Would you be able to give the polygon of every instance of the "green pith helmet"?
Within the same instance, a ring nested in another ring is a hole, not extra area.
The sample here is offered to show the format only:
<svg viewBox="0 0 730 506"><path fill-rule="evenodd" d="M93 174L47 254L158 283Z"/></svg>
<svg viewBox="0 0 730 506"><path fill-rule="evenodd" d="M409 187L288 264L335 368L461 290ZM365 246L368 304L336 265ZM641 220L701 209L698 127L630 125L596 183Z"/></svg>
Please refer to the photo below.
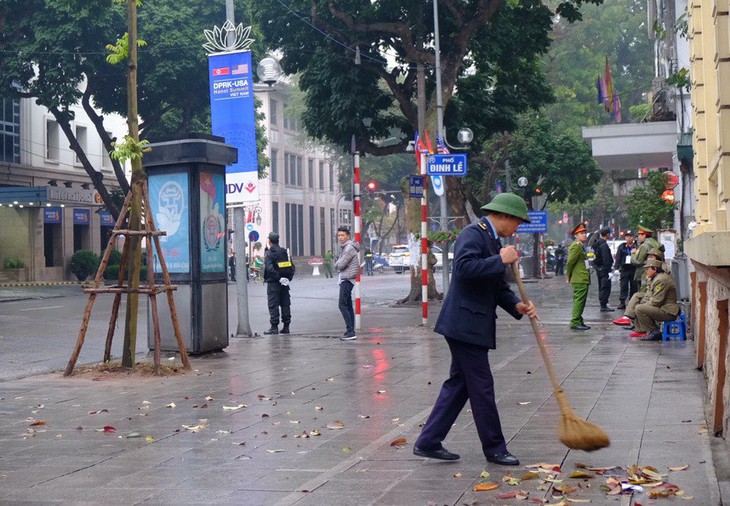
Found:
<svg viewBox="0 0 730 506"><path fill-rule="evenodd" d="M531 223L527 211L527 206L524 200L516 194L510 193L500 193L495 196L491 202L481 207L482 210L502 213L522 219L525 223Z"/></svg>

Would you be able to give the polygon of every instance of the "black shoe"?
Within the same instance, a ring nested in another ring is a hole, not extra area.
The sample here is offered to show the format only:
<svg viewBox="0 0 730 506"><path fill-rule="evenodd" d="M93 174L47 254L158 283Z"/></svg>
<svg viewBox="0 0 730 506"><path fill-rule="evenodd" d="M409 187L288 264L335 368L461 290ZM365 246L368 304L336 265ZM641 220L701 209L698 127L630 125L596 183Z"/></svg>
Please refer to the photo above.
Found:
<svg viewBox="0 0 730 506"><path fill-rule="evenodd" d="M340 338L340 340L345 341L353 340L357 339L356 333L353 331L346 331Z"/></svg>
<svg viewBox="0 0 730 506"><path fill-rule="evenodd" d="M518 466L520 463L518 459L508 451L506 451L499 453L486 456L488 462L493 463L500 465L511 466Z"/></svg>
<svg viewBox="0 0 730 506"><path fill-rule="evenodd" d="M600 309L601 312L612 312L616 310L607 306L602 306Z"/></svg>
<svg viewBox="0 0 730 506"><path fill-rule="evenodd" d="M661 331L657 330L654 330L649 333L644 337L643 337L639 340L644 341L661 341L662 339L662 335Z"/></svg>
<svg viewBox="0 0 730 506"><path fill-rule="evenodd" d="M588 330L591 328L585 325L578 325L576 326L571 326L570 328L571 330L582 331Z"/></svg>
<svg viewBox="0 0 730 506"><path fill-rule="evenodd" d="M625 301L621 300L619 305L615 308L621 310L626 309Z"/></svg>
<svg viewBox="0 0 730 506"><path fill-rule="evenodd" d="M279 334L278 327L279 326L271 326L271 328L265 331L264 332L265 335L270 335Z"/></svg>
<svg viewBox="0 0 730 506"><path fill-rule="evenodd" d="M288 334L290 333L289 324L284 324L282 330L279 332L282 334Z"/></svg>
<svg viewBox="0 0 730 506"><path fill-rule="evenodd" d="M425 450L418 447L414 445L413 453L417 456L436 459L450 461L460 460L460 456L458 454L452 453L442 447L434 450Z"/></svg>
<svg viewBox="0 0 730 506"><path fill-rule="evenodd" d="M631 326L624 326L623 329L626 330L633 330L631 331L635 330L635 326L633 325L629 325Z"/></svg>

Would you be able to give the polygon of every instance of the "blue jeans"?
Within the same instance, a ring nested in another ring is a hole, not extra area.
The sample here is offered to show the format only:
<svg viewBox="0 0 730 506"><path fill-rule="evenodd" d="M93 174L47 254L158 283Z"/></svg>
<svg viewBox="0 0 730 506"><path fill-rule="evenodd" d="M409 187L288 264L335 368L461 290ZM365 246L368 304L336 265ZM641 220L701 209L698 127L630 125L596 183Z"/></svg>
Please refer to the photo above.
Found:
<svg viewBox="0 0 730 506"><path fill-rule="evenodd" d="M339 304L338 306L345 322L347 332L354 332L354 312L351 294L354 287L353 283L347 280L343 280L339 285Z"/></svg>

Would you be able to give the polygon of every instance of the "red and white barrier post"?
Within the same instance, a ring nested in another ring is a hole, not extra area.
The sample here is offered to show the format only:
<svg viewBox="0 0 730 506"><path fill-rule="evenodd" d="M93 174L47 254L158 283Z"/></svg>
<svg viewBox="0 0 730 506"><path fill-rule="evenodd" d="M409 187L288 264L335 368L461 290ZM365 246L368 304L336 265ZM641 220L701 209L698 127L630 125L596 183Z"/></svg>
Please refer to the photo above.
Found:
<svg viewBox="0 0 730 506"><path fill-rule="evenodd" d="M428 214L427 203L427 178L426 174L427 158L426 153L421 153L420 174L424 178L423 195L421 202L421 254L422 276L422 321L423 325L427 325L428 321L428 250L427 227L427 218Z"/></svg>
<svg viewBox="0 0 730 506"><path fill-rule="evenodd" d="M361 241L361 209L360 186L360 156L358 151L354 151L353 195L354 223L354 241L359 245ZM360 291L361 285L361 261L360 254L358 251L358 271L354 288L355 294L355 305L354 309L355 315L355 329L361 329L361 295Z"/></svg>

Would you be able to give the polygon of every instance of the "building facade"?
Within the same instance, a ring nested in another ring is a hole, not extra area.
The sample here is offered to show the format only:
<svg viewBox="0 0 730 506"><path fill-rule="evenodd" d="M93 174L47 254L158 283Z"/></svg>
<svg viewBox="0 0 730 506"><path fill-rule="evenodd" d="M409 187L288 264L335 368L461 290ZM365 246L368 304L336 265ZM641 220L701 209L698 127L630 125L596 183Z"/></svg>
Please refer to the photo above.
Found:
<svg viewBox="0 0 730 506"><path fill-rule="evenodd" d="M692 263L692 325L697 347L697 367L703 369L707 382L707 393L711 408L710 429L716 434L728 435L730 415L730 379L727 374L729 358L728 336L730 325L729 304L730 290L730 89L727 85L730 80L730 30L729 5L727 0L689 0L690 73L692 85L692 110L694 126L695 220L684 248Z"/></svg>
<svg viewBox="0 0 730 506"><path fill-rule="evenodd" d="M336 230L338 226L345 225L351 228L353 223L351 190L341 191L339 181L339 159L323 146L305 137L300 120L289 105L293 87L280 81L274 87L256 86L256 96L263 102L260 111L265 115L264 124L268 141L267 152L270 162L268 177L259 181L259 201L245 205L243 216L247 239L254 230L262 248L254 250L255 241L248 241L251 258L262 254L269 231L280 234L280 245L289 249L292 257L322 257L327 250L334 250L336 246ZM233 219L234 213L229 213L229 222Z"/></svg>
<svg viewBox="0 0 730 506"><path fill-rule="evenodd" d="M78 250L91 250L98 253L105 248L109 230L114 224L109 213L103 212L100 200L88 175L73 151L59 125L49 111L35 103L34 99L13 99L0 97L0 266L3 280L56 281L72 279L69 265L71 256ZM95 169L103 174L106 182L115 180L111 162L91 121L81 107L72 107L76 117L71 126L79 143L84 149ZM126 131L126 124L120 116L107 116L104 125L111 134L121 138Z"/></svg>

